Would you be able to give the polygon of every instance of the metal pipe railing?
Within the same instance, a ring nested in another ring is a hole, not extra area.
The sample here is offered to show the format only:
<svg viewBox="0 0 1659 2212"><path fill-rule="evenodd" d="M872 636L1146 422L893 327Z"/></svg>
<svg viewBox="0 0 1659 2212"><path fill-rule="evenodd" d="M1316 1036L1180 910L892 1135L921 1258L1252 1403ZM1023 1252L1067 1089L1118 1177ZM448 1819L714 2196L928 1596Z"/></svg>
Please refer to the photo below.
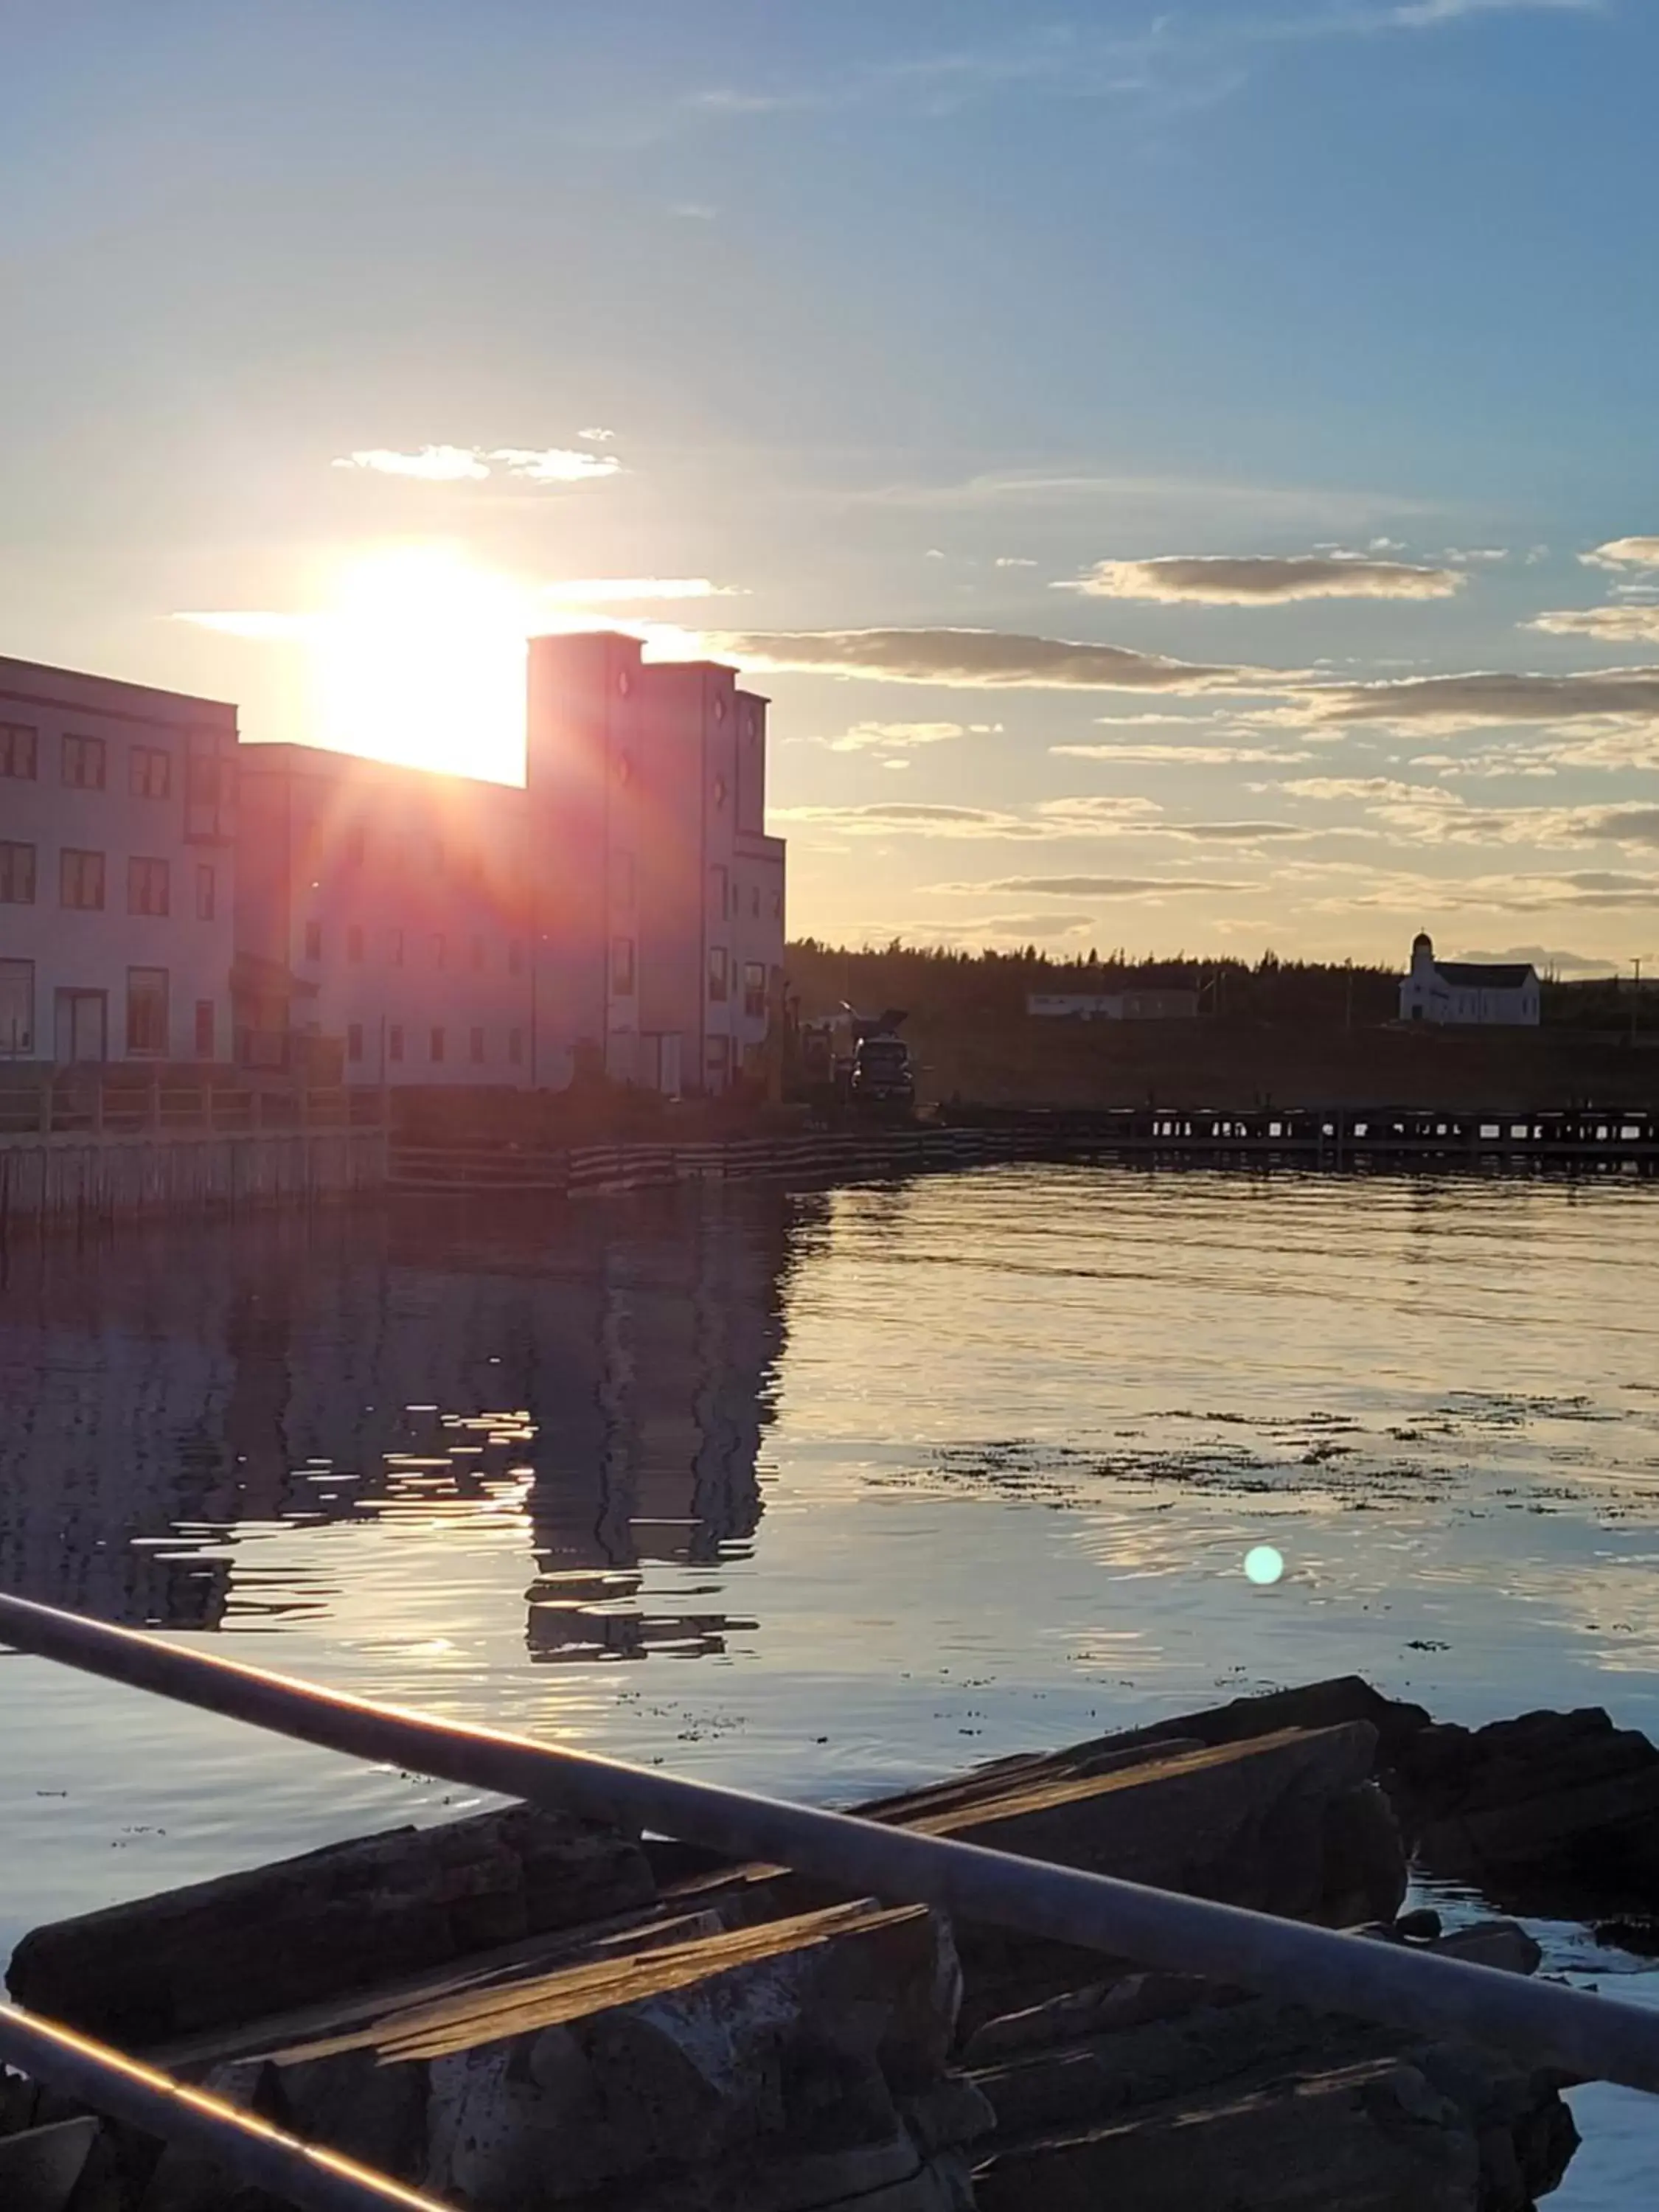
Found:
<svg viewBox="0 0 1659 2212"><path fill-rule="evenodd" d="M1659 2092L1659 2014L1570 1988L1102 1875L664 1774L497 1731L422 1718L14 1597L0 1596L0 1638L22 1650L322 1747L629 1827L685 1838L733 1859L774 1861L820 1878L846 1893L927 1904L950 1913L1262 1992L1313 2009L1360 2017L1431 2036L1483 2043L1571 2075Z"/></svg>
<svg viewBox="0 0 1659 2212"><path fill-rule="evenodd" d="M0 2060L138 2132L204 2154L245 2184L265 2191L300 2212L444 2212L444 2207L348 2160L301 2142L250 2114L56 2024L0 2002Z"/></svg>

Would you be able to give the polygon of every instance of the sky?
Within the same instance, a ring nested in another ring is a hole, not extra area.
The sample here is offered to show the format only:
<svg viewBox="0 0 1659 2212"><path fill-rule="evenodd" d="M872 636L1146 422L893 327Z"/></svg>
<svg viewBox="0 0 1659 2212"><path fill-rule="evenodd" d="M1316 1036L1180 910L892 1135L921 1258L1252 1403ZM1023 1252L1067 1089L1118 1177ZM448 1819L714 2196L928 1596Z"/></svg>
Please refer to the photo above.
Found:
<svg viewBox="0 0 1659 2212"><path fill-rule="evenodd" d="M523 636L614 622L663 651L728 658L772 698L771 827L790 839L790 928L833 939L1402 960L1419 927L1446 952L1533 957L1572 975L1659 955L1659 282L1652 253L1659 8L1652 0L1109 0L1047 9L972 0L7 0L0 11L0 652L237 701L246 737L327 743L510 779L520 773Z"/></svg>

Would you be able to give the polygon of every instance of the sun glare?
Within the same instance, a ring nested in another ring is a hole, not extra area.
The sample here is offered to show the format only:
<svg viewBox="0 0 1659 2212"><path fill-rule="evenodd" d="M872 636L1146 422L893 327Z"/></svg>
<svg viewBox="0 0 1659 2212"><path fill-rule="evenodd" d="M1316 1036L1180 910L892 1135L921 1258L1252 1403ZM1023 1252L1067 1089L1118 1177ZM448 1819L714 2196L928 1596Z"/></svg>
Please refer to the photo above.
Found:
<svg viewBox="0 0 1659 2212"><path fill-rule="evenodd" d="M336 573L310 643L316 737L326 745L414 765L514 781L522 778L526 638L538 626L534 595L509 578L479 568L459 553L441 547L408 544L364 556Z"/></svg>
<svg viewBox="0 0 1659 2212"><path fill-rule="evenodd" d="M653 580L617 585L580 581L549 589L481 567L453 547L412 544L383 548L341 565L327 580L321 610L301 631L308 651L315 742L373 757L510 782L523 777L526 645L531 635L589 628L605 619L640 637L651 652L694 656L702 647L698 635L675 625L594 615L599 599L653 596Z"/></svg>

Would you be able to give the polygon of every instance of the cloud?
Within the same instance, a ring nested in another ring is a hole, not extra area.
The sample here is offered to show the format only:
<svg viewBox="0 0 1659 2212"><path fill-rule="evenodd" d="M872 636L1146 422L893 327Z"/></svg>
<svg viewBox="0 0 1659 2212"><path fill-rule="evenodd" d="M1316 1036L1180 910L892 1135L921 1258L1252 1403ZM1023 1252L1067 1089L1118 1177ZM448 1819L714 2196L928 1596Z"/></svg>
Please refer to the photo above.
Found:
<svg viewBox="0 0 1659 2212"><path fill-rule="evenodd" d="M1465 947L1453 957L1464 960L1496 963L1528 963L1544 974L1553 972L1561 975L1606 975L1618 972L1619 963L1607 957L1581 954L1571 950L1534 944L1492 949Z"/></svg>
<svg viewBox="0 0 1659 2212"><path fill-rule="evenodd" d="M578 430L577 435L586 442L605 443L614 441L617 434L614 429L600 426L592 426Z"/></svg>
<svg viewBox="0 0 1659 2212"><path fill-rule="evenodd" d="M1300 556L1164 556L1148 559L1101 561L1082 577L1051 586L1089 596L1159 602L1242 605L1285 603L1318 599L1380 599L1418 600L1452 597L1468 580L1454 568L1425 567L1393 561L1340 555Z"/></svg>
<svg viewBox="0 0 1659 2212"><path fill-rule="evenodd" d="M1659 641L1659 605L1627 603L1573 610L1547 611L1532 618L1526 626L1549 634L1584 635L1619 643Z"/></svg>
<svg viewBox="0 0 1659 2212"><path fill-rule="evenodd" d="M1297 687L1288 704L1254 715L1249 719L1298 725L1383 722L1451 731L1487 724L1559 721L1610 715L1659 716L1659 667L1646 665L1563 675L1487 672Z"/></svg>
<svg viewBox="0 0 1659 2212"><path fill-rule="evenodd" d="M501 463L510 473L539 483L574 483L611 477L620 471L621 463L612 453L594 454L571 449L556 447L544 449L493 449L488 458Z"/></svg>
<svg viewBox="0 0 1659 2212"><path fill-rule="evenodd" d="M389 449L361 449L333 461L332 466L435 483L483 480L492 476L491 463L499 463L507 473L542 483L580 482L616 475L622 466L616 456L557 447L543 449L459 447L453 445L430 445L409 453ZM609 436L609 433L582 432L582 437Z"/></svg>
<svg viewBox="0 0 1659 2212"><path fill-rule="evenodd" d="M1024 556L997 556L993 563L997 568L1008 569L1036 568L1038 564L1035 559Z"/></svg>
<svg viewBox="0 0 1659 2212"><path fill-rule="evenodd" d="M1186 744L1176 743L1135 742L1062 744L1048 747L1051 755L1134 764L1165 763L1188 766L1223 766L1270 763L1296 763L1315 757L1307 750L1218 744Z"/></svg>
<svg viewBox="0 0 1659 2212"><path fill-rule="evenodd" d="M1577 557L1584 564L1617 570L1627 568L1659 568L1659 536L1630 536L1607 542Z"/></svg>
<svg viewBox="0 0 1659 2212"><path fill-rule="evenodd" d="M304 639L315 630L318 617L307 614L253 611L180 611L170 618L218 633L254 641L284 641Z"/></svg>
<svg viewBox="0 0 1659 2212"><path fill-rule="evenodd" d="M951 838L1032 838L1051 834L1025 817L990 809L894 801L848 806L808 805L769 809L770 819L857 835L904 835Z"/></svg>
<svg viewBox="0 0 1659 2212"><path fill-rule="evenodd" d="M706 578L591 578L564 580L543 586L545 597L573 605L593 605L619 602L686 600L738 595L737 587L718 585Z"/></svg>
<svg viewBox="0 0 1659 2212"><path fill-rule="evenodd" d="M1376 27L1411 28L1432 27L1485 15L1529 12L1590 15L1603 12L1604 0L1395 0L1395 3L1372 14L1369 21Z"/></svg>
<svg viewBox="0 0 1659 2212"><path fill-rule="evenodd" d="M1441 557L1446 561L1457 565L1491 565L1503 562L1510 557L1508 548L1447 548Z"/></svg>
<svg viewBox="0 0 1659 2212"><path fill-rule="evenodd" d="M360 449L334 461L333 467L364 471L432 482L452 482L487 478L491 471L476 450L447 445L427 446L410 454L387 449Z"/></svg>
<svg viewBox="0 0 1659 2212"><path fill-rule="evenodd" d="M1288 679L1284 672L1195 664L1114 646L969 629L941 628L728 634L712 641L719 651L733 655L751 667L827 674L872 680L963 687L1144 690L1194 694L1229 689L1274 690Z"/></svg>
<svg viewBox="0 0 1659 2212"><path fill-rule="evenodd" d="M1008 878L981 884L946 883L929 887L934 893L987 896L1031 896L1106 899L1133 898L1183 892L1233 894L1259 888L1248 883L1183 877L1134 877L1071 876Z"/></svg>
<svg viewBox="0 0 1659 2212"><path fill-rule="evenodd" d="M840 737L823 741L832 751L850 752L866 750L907 750L953 740L969 734L997 734L1004 726L999 723L965 724L944 720L927 722L866 722L855 724Z"/></svg>

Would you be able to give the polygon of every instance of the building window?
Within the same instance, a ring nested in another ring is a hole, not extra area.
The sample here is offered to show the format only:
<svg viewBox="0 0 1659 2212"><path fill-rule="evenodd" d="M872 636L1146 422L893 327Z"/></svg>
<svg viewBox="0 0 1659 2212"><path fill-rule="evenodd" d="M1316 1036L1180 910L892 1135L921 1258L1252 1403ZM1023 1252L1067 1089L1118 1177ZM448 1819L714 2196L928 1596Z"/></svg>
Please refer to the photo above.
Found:
<svg viewBox="0 0 1659 2212"><path fill-rule="evenodd" d="M782 916L782 892L775 890L772 896L772 916L774 920L781 920Z"/></svg>
<svg viewBox="0 0 1659 2212"><path fill-rule="evenodd" d="M446 1034L443 1026L434 1026L430 1030L428 1059L434 1063L442 1063L446 1056Z"/></svg>
<svg viewBox="0 0 1659 2212"><path fill-rule="evenodd" d="M199 1060L212 1060L216 1056L216 1008L213 1000L202 1000L195 1002L194 1029L196 1057Z"/></svg>
<svg viewBox="0 0 1659 2212"><path fill-rule="evenodd" d="M728 956L726 948L722 945L711 945L708 949L708 996L711 1001L724 1002L728 999Z"/></svg>
<svg viewBox="0 0 1659 2212"><path fill-rule="evenodd" d="M347 931L347 957L349 962L361 964L364 957L364 931L361 925L349 925Z"/></svg>
<svg viewBox="0 0 1659 2212"><path fill-rule="evenodd" d="M485 1033L482 1027L473 1027L470 1032L470 1057L472 1064L483 1064L485 1059Z"/></svg>
<svg viewBox="0 0 1659 2212"><path fill-rule="evenodd" d="M304 957L309 962L320 962L322 956L322 924L314 921L306 923L304 933Z"/></svg>
<svg viewBox="0 0 1659 2212"><path fill-rule="evenodd" d="M196 909L198 921L211 921L216 918L216 880L215 868L205 864L198 864L196 872Z"/></svg>
<svg viewBox="0 0 1659 2212"><path fill-rule="evenodd" d="M625 788L631 783L633 774L633 766L630 756L625 752L618 753L615 765L615 774L618 784Z"/></svg>
<svg viewBox="0 0 1659 2212"><path fill-rule="evenodd" d="M33 903L35 899L36 853L33 844L11 841L0 841L0 903Z"/></svg>
<svg viewBox="0 0 1659 2212"><path fill-rule="evenodd" d="M127 974L126 1024L126 1049L129 1054L158 1056L167 1054L168 1041L168 972L163 968L129 968Z"/></svg>
<svg viewBox="0 0 1659 2212"><path fill-rule="evenodd" d="M710 906L715 916L723 921L728 918L729 901L729 882L728 871L725 866L717 864L710 867Z"/></svg>
<svg viewBox="0 0 1659 2212"><path fill-rule="evenodd" d="M394 966L402 967L404 963L404 932L400 928L394 928L390 932L389 945L390 963Z"/></svg>
<svg viewBox="0 0 1659 2212"><path fill-rule="evenodd" d="M127 909L130 915L164 917L170 913L170 867L166 859L130 857L128 866Z"/></svg>
<svg viewBox="0 0 1659 2212"><path fill-rule="evenodd" d="M60 903L64 908L84 910L103 910L105 901L105 855L100 852L64 848L60 854Z"/></svg>
<svg viewBox="0 0 1659 2212"><path fill-rule="evenodd" d="M481 971L486 964L486 948L484 939L476 936L471 942L471 964L474 971Z"/></svg>
<svg viewBox="0 0 1659 2212"><path fill-rule="evenodd" d="M106 787L106 750L103 738L67 734L62 739L62 781L66 787L101 791Z"/></svg>
<svg viewBox="0 0 1659 2212"><path fill-rule="evenodd" d="M387 1032L387 1059L393 1063L402 1063L404 1057L404 1031L402 1024L390 1024Z"/></svg>
<svg viewBox="0 0 1659 2212"><path fill-rule="evenodd" d="M715 777L713 787L713 796L714 805L717 810L724 808L727 795L727 785L724 775Z"/></svg>
<svg viewBox="0 0 1659 2212"><path fill-rule="evenodd" d="M750 1018L764 1018L767 1010L766 972L764 963L760 962L745 962L743 971L744 1016Z"/></svg>
<svg viewBox="0 0 1659 2212"><path fill-rule="evenodd" d="M132 796L164 800L170 795L172 756L166 749L135 744L129 751L130 791Z"/></svg>
<svg viewBox="0 0 1659 2212"><path fill-rule="evenodd" d="M521 1030L515 1028L509 1030L507 1042L509 1063L515 1066L523 1065L523 1033Z"/></svg>
<svg viewBox="0 0 1659 2212"><path fill-rule="evenodd" d="M15 1057L30 1054L33 1049L33 1006L34 987L33 963L19 959L0 959L0 1056Z"/></svg>
<svg viewBox="0 0 1659 2212"><path fill-rule="evenodd" d="M35 780L38 771L38 731L32 726L0 722L0 778Z"/></svg>
<svg viewBox="0 0 1659 2212"><path fill-rule="evenodd" d="M630 937L618 936L611 940L611 988L615 995L623 997L633 996L635 986L635 940Z"/></svg>
<svg viewBox="0 0 1659 2212"><path fill-rule="evenodd" d="M364 1033L362 1023L353 1023L348 1025L347 1036L347 1058L351 1062L361 1063L364 1055Z"/></svg>
<svg viewBox="0 0 1659 2212"><path fill-rule="evenodd" d="M434 966L441 970L446 965L447 957L446 939L442 933L434 935L432 941L432 955Z"/></svg>
<svg viewBox="0 0 1659 2212"><path fill-rule="evenodd" d="M761 890L757 884L751 888L751 903L750 908L751 918L759 919L761 913Z"/></svg>
<svg viewBox="0 0 1659 2212"><path fill-rule="evenodd" d="M523 945L519 940L510 940L507 950L507 966L509 974L515 976L523 971Z"/></svg>

